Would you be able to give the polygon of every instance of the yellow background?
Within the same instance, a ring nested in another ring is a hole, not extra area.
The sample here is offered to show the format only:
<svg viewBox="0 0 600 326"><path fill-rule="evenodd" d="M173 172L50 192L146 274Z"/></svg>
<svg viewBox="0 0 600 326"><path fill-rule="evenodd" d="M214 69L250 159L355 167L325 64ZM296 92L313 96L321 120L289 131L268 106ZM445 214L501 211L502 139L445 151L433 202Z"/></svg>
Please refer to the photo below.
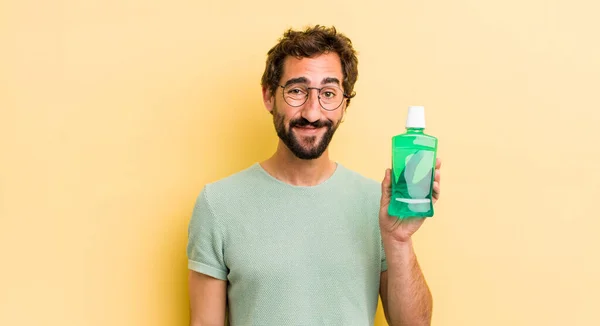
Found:
<svg viewBox="0 0 600 326"><path fill-rule="evenodd" d="M598 325L600 224L596 201L599 191L600 81L599 3L592 1L355 1L114 1L3 1L0 7L0 325L185 325L188 320L187 275L185 251L187 225L196 196L204 184L222 178L272 154L277 143L270 116L263 108L259 84L267 51L287 27L299 28L309 24L335 25L352 39L360 54L358 92L331 146L332 158L378 181L390 161L390 136L402 132L407 105L425 105L429 133L439 137L443 165L442 198L432 219L414 236L418 255L434 296L434 325L449 326L564 325ZM380 310L376 325L385 324Z"/></svg>

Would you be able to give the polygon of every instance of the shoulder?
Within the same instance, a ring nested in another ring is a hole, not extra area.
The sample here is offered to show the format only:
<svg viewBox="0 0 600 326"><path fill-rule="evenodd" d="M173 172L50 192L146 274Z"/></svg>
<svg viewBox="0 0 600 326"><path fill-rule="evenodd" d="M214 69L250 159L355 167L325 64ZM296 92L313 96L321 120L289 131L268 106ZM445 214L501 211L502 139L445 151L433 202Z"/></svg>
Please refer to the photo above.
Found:
<svg viewBox="0 0 600 326"><path fill-rule="evenodd" d="M380 190L381 184L377 181L371 178L365 176L356 171L350 169L338 163L338 167L340 168L340 172L346 182L350 182L357 185L370 189L376 189Z"/></svg>
<svg viewBox="0 0 600 326"><path fill-rule="evenodd" d="M257 164L253 164L245 169L228 176L219 180L206 184L205 188L210 188L210 192L213 193L228 192L243 188L251 184L257 180L261 177L260 169L258 168Z"/></svg>
<svg viewBox="0 0 600 326"><path fill-rule="evenodd" d="M218 210L221 208L236 204L255 196L258 189L262 189L265 182L264 175L256 163L247 168L219 180L206 184L201 192L201 194L212 208Z"/></svg>
<svg viewBox="0 0 600 326"><path fill-rule="evenodd" d="M216 199L220 197L229 195L230 196L235 193L243 192L252 188L252 185L255 185L261 181L262 175L257 163L255 163L245 169L223 178L205 185L204 190L209 199Z"/></svg>
<svg viewBox="0 0 600 326"><path fill-rule="evenodd" d="M342 178L339 178L342 180L342 184L350 189L353 189L361 193L361 195L378 200L379 200L381 193L381 183L371 178L367 177L356 171L350 169L340 164L338 164Z"/></svg>

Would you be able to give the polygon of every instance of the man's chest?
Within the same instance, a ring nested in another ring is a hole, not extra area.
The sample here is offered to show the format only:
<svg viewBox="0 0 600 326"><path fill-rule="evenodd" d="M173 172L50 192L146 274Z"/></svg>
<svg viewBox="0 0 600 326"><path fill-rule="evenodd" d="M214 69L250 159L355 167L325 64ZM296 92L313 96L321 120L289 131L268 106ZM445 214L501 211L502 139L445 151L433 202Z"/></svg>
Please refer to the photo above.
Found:
<svg viewBox="0 0 600 326"><path fill-rule="evenodd" d="M350 279L363 278L377 269L380 258L380 243L377 225L376 214L358 209L349 208L339 205L335 206L315 204L310 207L295 206L275 204L269 207L257 207L246 211L246 214L235 217L238 221L225 238L224 255L226 264L230 271L229 278L231 282L253 283L268 279L289 283L294 279L302 279L311 278L310 282L328 282L339 279L341 274Z"/></svg>

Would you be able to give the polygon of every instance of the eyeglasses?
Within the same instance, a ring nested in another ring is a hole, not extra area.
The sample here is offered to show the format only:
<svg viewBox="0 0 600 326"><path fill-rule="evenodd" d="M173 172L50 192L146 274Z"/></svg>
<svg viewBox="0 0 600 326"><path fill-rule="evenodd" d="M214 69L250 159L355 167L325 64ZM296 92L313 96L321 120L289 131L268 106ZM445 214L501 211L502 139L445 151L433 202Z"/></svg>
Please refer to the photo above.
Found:
<svg viewBox="0 0 600 326"><path fill-rule="evenodd" d="M310 91L310 90L314 89L318 91L318 100L321 106L324 110L331 111L335 110L340 107L344 99L350 97L344 93L341 88L332 85L323 87L322 88L310 87L304 84L293 83L286 86L279 85L283 90L283 97L285 102L292 107L298 107L302 105L307 101Z"/></svg>

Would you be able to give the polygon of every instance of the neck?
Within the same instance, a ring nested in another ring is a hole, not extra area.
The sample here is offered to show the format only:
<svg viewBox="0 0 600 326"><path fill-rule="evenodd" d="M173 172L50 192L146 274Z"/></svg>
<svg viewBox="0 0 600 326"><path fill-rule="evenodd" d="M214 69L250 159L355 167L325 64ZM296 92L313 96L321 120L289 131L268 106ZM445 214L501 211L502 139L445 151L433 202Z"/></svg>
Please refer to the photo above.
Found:
<svg viewBox="0 0 600 326"><path fill-rule="evenodd" d="M308 160L303 160L298 158L288 149L286 145L279 141L277 149L273 156L265 161L260 163L264 170L277 179L289 184L297 186L315 186L327 180L335 171L337 166L336 163L330 160L328 154L328 148L318 159Z"/></svg>
<svg viewBox="0 0 600 326"><path fill-rule="evenodd" d="M409 133L422 133L424 132L424 128L406 128L408 134Z"/></svg>

